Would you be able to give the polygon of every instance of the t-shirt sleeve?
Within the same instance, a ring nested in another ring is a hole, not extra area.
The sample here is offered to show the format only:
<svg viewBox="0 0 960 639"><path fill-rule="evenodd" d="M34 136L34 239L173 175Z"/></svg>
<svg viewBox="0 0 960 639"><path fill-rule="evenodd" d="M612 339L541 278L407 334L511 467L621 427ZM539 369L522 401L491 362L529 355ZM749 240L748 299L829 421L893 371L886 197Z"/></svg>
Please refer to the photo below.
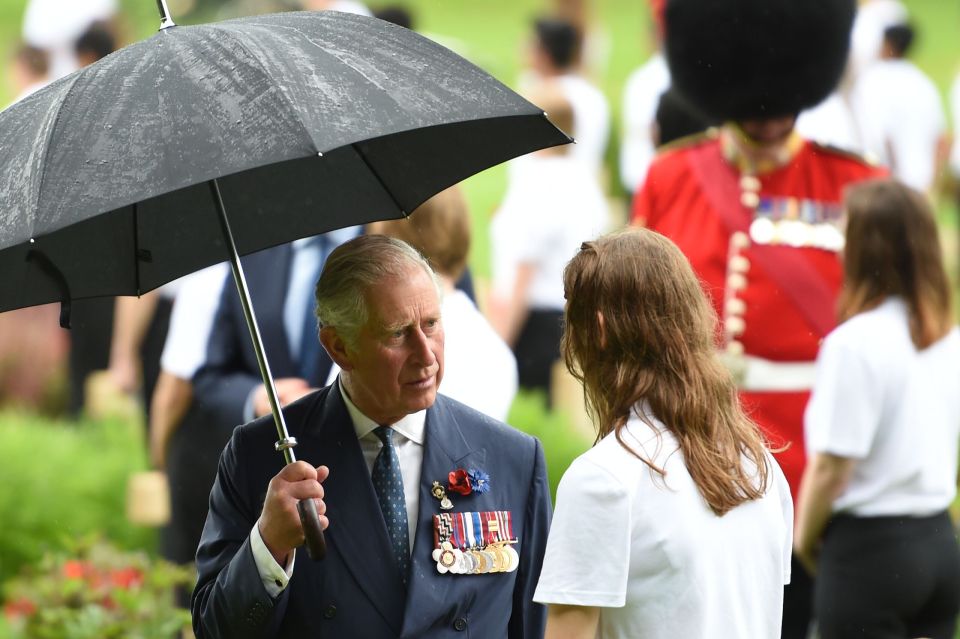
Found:
<svg viewBox="0 0 960 639"><path fill-rule="evenodd" d="M827 453L857 459L863 459L870 450L879 424L881 404L880 390L867 362L859 350L836 338L835 333L825 340L818 359L815 384L804 417L808 453Z"/></svg>
<svg viewBox="0 0 960 639"><path fill-rule="evenodd" d="M793 544L794 516L793 498L786 477L771 454L768 458L774 477L774 481L779 495L780 505L785 526L782 556L783 563L782 580L784 585L789 584L791 579Z"/></svg>
<svg viewBox="0 0 960 639"><path fill-rule="evenodd" d="M542 603L604 607L621 607L625 605L630 558L631 519L630 494L610 472L589 460L581 458L573 463L561 480L541 574L533 600Z"/></svg>

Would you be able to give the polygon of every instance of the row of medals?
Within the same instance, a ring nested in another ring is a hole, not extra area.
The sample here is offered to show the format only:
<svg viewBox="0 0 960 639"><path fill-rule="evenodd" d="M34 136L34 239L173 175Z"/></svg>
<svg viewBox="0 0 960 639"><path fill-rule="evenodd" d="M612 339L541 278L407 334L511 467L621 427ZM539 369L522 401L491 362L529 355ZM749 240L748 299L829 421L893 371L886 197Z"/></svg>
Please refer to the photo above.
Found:
<svg viewBox="0 0 960 639"><path fill-rule="evenodd" d="M446 573L457 574L490 574L516 571L519 564L519 556L517 552L510 544L516 543L515 540L495 542L482 548L462 550L455 548L451 542L447 541L442 542L440 548L433 550L433 556L437 563L437 570L442 574Z"/></svg>

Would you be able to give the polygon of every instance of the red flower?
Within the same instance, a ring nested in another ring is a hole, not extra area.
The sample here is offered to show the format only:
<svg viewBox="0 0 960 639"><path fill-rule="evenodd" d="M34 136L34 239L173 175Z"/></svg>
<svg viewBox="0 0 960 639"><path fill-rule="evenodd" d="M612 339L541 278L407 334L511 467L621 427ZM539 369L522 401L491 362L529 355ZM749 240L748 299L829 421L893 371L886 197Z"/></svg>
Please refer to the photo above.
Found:
<svg viewBox="0 0 960 639"><path fill-rule="evenodd" d="M62 567L63 576L68 579L82 579L89 573L89 567L84 561L78 560L66 560Z"/></svg>
<svg viewBox="0 0 960 639"><path fill-rule="evenodd" d="M14 620L23 617L28 617L34 614L37 609L35 604L30 600L24 597L22 597L6 604L3 609L4 615L8 620Z"/></svg>
<svg viewBox="0 0 960 639"><path fill-rule="evenodd" d="M465 469L456 469L458 470L451 471L448 476L448 490L463 495L468 495L472 493L472 488L469 477Z"/></svg>
<svg viewBox="0 0 960 639"><path fill-rule="evenodd" d="M141 585L143 581L143 575L138 569L130 567L112 570L110 574L110 580L113 586L124 589L129 589L137 587Z"/></svg>

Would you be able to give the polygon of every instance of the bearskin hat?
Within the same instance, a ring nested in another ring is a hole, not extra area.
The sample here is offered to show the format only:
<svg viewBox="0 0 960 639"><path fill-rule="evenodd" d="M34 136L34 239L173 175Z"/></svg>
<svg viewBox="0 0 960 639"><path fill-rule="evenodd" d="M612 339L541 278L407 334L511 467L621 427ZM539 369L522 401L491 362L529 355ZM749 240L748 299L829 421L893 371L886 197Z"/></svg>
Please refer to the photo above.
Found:
<svg viewBox="0 0 960 639"><path fill-rule="evenodd" d="M856 10L856 0L667 0L665 20L666 28L665 49L673 85L683 99L706 116L720 120L740 120L790 115L816 105L832 92L843 73L848 53L851 27Z"/></svg>

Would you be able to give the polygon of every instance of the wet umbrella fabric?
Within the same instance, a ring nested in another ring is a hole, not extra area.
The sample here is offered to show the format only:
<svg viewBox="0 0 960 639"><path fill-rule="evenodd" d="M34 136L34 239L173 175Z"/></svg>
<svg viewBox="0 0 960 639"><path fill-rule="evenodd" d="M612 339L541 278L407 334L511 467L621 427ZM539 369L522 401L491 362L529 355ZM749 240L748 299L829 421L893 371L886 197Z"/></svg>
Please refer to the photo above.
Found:
<svg viewBox="0 0 960 639"><path fill-rule="evenodd" d="M380 20L333 12L293 12L164 30L50 86L0 112L0 311L49 302L97 296L142 294L179 276L229 258L208 182L216 177L240 255L335 228L404 215L438 191L482 169L527 152L568 141L537 108L475 66L425 37Z"/></svg>
<svg viewBox="0 0 960 639"><path fill-rule="evenodd" d="M257 327L238 255L341 227L402 216L439 191L482 169L524 153L570 141L540 110L473 65L440 46L405 29L375 19L332 12L300 12L250 18L193 27L170 27L42 90L0 113L0 311L55 301L62 302L61 323L67 324L71 298L142 294L174 278L229 258L278 430L277 446L289 464L295 459ZM312 499L298 504L311 558L322 558L326 551Z"/></svg>

